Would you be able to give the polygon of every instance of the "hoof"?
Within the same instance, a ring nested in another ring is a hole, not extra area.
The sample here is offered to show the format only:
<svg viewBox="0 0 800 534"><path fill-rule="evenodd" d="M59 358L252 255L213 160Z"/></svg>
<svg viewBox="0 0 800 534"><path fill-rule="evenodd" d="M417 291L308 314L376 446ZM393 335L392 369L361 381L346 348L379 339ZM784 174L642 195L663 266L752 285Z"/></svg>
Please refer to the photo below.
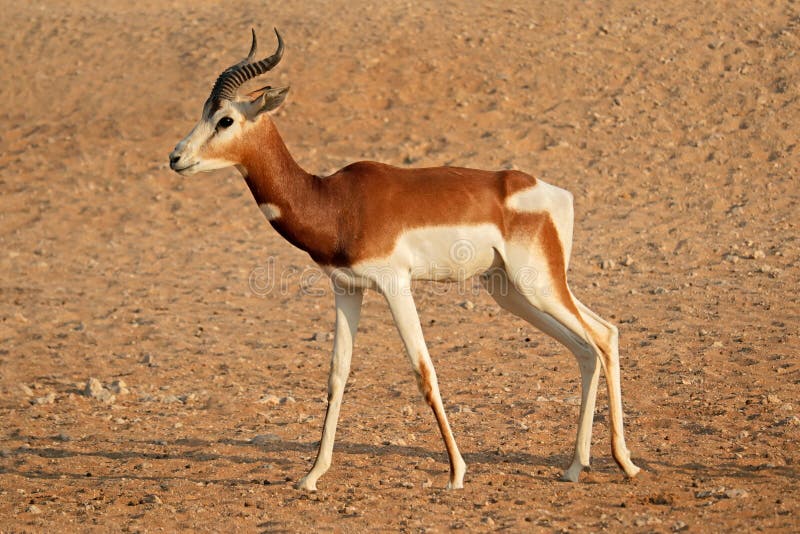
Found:
<svg viewBox="0 0 800 534"><path fill-rule="evenodd" d="M589 468L589 466L582 463L580 459L575 458L571 464L564 472L561 478L562 481L571 482L578 482L581 474L584 470Z"/></svg>
<svg viewBox="0 0 800 534"><path fill-rule="evenodd" d="M453 472L451 472L450 480L445 488L449 490L456 489L463 489L464 484L463 483L464 476L466 472L466 465L459 455L455 468Z"/></svg>
<svg viewBox="0 0 800 534"><path fill-rule="evenodd" d="M307 477L304 477L299 481L295 485L296 489L306 491L312 492L316 492L317 490L316 484L316 480L312 480Z"/></svg>
<svg viewBox="0 0 800 534"><path fill-rule="evenodd" d="M463 489L464 485L463 484L463 479L462 481L450 482L449 481L445 489L450 490Z"/></svg>
<svg viewBox="0 0 800 534"><path fill-rule="evenodd" d="M637 474L641 472L641 468L631 463L631 464L624 469L625 474L627 478L632 478L636 477Z"/></svg>

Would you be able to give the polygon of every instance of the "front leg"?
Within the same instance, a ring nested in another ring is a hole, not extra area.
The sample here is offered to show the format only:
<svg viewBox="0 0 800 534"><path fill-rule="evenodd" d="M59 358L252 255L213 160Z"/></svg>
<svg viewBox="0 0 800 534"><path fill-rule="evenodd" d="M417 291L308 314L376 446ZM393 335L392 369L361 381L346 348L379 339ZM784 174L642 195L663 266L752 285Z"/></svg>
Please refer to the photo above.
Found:
<svg viewBox="0 0 800 534"><path fill-rule="evenodd" d="M337 289L335 298L336 312L336 322L334 344L328 387L328 405L322 435L316 460L310 472L298 482L297 488L316 492L316 482L330 467L336 429L345 385L349 375L353 344L360 316L360 311L363 298L363 289L359 288Z"/></svg>
<svg viewBox="0 0 800 534"><path fill-rule="evenodd" d="M450 477L447 489L453 489L463 488L463 480L466 469L466 465L458 449L446 416L444 410L439 390L437 377L425 343L416 308L410 290L410 281L403 281L399 288L392 288L383 292L388 304L414 370L421 391L427 403L434 412L448 455L450 466Z"/></svg>

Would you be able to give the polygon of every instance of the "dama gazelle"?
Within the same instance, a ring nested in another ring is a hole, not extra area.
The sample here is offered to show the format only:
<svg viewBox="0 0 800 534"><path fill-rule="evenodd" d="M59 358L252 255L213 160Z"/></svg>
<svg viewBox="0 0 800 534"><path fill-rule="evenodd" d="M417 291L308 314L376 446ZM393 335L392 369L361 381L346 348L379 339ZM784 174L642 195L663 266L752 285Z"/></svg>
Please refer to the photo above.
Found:
<svg viewBox="0 0 800 534"><path fill-rule="evenodd" d="M577 358L582 380L582 395L574 457L562 478L574 482L589 464L591 432L601 363L607 379L613 457L628 477L640 471L632 462L624 440L617 329L577 300L567 286L566 273L572 245L573 213L572 194L518 171L488 171L450 167L404 169L373 162L356 162L325 178L304 172L291 156L268 113L283 103L289 87L274 88L267 86L241 97L236 92L243 83L268 71L279 63L285 47L276 29L278 44L275 54L257 62L255 31L248 57L222 72L205 103L200 121L170 154L170 167L182 175L236 166L244 177L262 212L281 236L305 252L329 274L335 291L336 323L328 391L328 405L317 458L310 472L297 484L301 488L315 491L318 478L330 467L335 432L365 288L375 289L386 299L423 394L432 409L442 435L450 462L449 488L462 488L466 468L444 411L434 368L426 346L410 288L412 280L460 280L490 271L486 288L498 304L563 343ZM466 244L469 254L457 253Z"/></svg>

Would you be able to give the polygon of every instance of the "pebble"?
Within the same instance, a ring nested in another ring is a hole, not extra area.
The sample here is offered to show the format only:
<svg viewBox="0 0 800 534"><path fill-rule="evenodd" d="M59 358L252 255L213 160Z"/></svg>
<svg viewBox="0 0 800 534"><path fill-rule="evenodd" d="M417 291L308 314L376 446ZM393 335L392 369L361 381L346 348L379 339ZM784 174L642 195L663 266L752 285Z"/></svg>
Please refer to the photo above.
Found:
<svg viewBox="0 0 800 534"><path fill-rule="evenodd" d="M634 260L630 255L626 255L626 257L619 263L624 266L628 267L634 264Z"/></svg>
<svg viewBox="0 0 800 534"><path fill-rule="evenodd" d="M26 508L26 512L34 514L39 514L41 513L41 509L35 505L31 504Z"/></svg>
<svg viewBox="0 0 800 534"><path fill-rule="evenodd" d="M140 502L143 504L162 504L162 500L156 495L154 494L149 494L142 498Z"/></svg>
<svg viewBox="0 0 800 534"><path fill-rule="evenodd" d="M67 442L72 441L72 437L67 434L62 432L55 436L54 439L55 439L62 442Z"/></svg>
<svg viewBox="0 0 800 534"><path fill-rule="evenodd" d="M679 532L684 531L689 529L688 525L684 522L679 520L674 523L671 528L673 532Z"/></svg>
<svg viewBox="0 0 800 534"><path fill-rule="evenodd" d="M126 383L122 379L116 380L109 386L110 391L116 394L121 395L126 395L130 393Z"/></svg>
<svg viewBox="0 0 800 534"><path fill-rule="evenodd" d="M741 489L730 489L724 492L724 496L731 499L738 498L744 498L749 496L748 491Z"/></svg>
<svg viewBox="0 0 800 534"><path fill-rule="evenodd" d="M601 261L600 266L603 270L613 269L616 265L615 261L612 259L608 259Z"/></svg>
<svg viewBox="0 0 800 534"><path fill-rule="evenodd" d="M281 437L276 434L270 434L260 434L255 436L251 438L250 443L257 445L262 445L273 442L280 441Z"/></svg>
<svg viewBox="0 0 800 534"><path fill-rule="evenodd" d="M259 404L263 404L276 405L280 403L280 398L274 395L269 394L271 395L262 395L262 397L257 401Z"/></svg>
<svg viewBox="0 0 800 534"><path fill-rule="evenodd" d="M317 332L304 339L307 341L329 341L334 339L334 334L331 332Z"/></svg>
<svg viewBox="0 0 800 534"><path fill-rule="evenodd" d="M140 363L145 364L152 367L156 365L155 360L155 356L149 353L145 353L142 357L140 361Z"/></svg>
<svg viewBox="0 0 800 534"><path fill-rule="evenodd" d="M289 396L287 396L280 399L280 404L286 404L295 403L296 401L293 397Z"/></svg>
<svg viewBox="0 0 800 534"><path fill-rule="evenodd" d="M659 295L661 294L665 294L669 291L665 288L661 287L657 287L652 290L651 289L651 294Z"/></svg>
<svg viewBox="0 0 800 534"><path fill-rule="evenodd" d="M87 380L84 390L84 395L88 397L93 398L106 403L113 403L116 397L107 389L106 389L98 379L92 377Z"/></svg>
<svg viewBox="0 0 800 534"><path fill-rule="evenodd" d="M475 306L473 302L469 300L465 300L459 304L459 306L467 310L472 310L476 307Z"/></svg>
<svg viewBox="0 0 800 534"><path fill-rule="evenodd" d="M766 255L762 250L757 250L752 253L751 258L752 259L763 259L767 256Z"/></svg>
<svg viewBox="0 0 800 534"><path fill-rule="evenodd" d="M31 401L32 404L40 405L47 404L51 404L55 402L56 397L55 393L51 392L44 396L36 398Z"/></svg>

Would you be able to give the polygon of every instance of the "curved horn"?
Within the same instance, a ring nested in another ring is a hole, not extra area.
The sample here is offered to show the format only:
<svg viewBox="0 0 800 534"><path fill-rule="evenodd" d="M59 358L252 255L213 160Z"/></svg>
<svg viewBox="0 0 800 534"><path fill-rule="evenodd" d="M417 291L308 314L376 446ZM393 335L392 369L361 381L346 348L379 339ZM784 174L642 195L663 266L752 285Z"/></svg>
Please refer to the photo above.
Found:
<svg viewBox="0 0 800 534"><path fill-rule="evenodd" d="M254 60L257 49L257 43L256 34L254 28L251 28L252 36L252 42L250 50L247 57L245 61L246 63L250 63Z"/></svg>
<svg viewBox="0 0 800 534"><path fill-rule="evenodd" d="M237 89L247 81L267 72L276 66L281 59L284 49L283 41L277 29L275 28L278 44L277 48L274 54L257 62L253 62L257 47L256 32L252 30L252 42L250 51L246 59L228 68L219 75L213 87L209 98L210 102L219 102L223 100L233 100Z"/></svg>

